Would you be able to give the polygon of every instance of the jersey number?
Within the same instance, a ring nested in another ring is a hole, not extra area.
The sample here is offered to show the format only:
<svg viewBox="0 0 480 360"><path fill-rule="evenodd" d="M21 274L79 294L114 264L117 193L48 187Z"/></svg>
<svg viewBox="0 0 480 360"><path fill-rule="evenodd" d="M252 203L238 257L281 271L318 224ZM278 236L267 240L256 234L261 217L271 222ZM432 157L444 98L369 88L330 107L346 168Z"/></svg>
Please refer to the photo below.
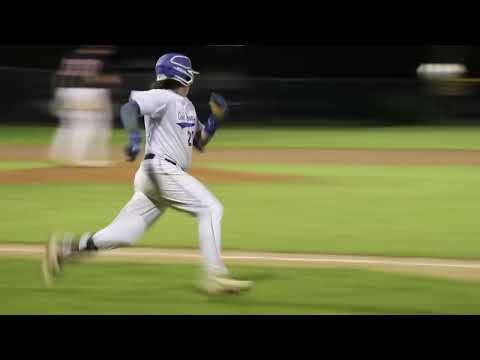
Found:
<svg viewBox="0 0 480 360"><path fill-rule="evenodd" d="M191 146L192 146L193 139L195 134L193 131L189 131L187 132L188 134L188 145Z"/></svg>

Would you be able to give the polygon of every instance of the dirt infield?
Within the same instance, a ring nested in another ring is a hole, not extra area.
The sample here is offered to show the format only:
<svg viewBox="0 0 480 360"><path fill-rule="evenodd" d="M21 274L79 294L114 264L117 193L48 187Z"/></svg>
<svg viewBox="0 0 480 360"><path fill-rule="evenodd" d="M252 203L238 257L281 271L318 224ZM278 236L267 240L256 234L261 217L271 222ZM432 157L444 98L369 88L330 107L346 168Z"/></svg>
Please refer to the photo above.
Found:
<svg viewBox="0 0 480 360"><path fill-rule="evenodd" d="M251 163L274 163L297 164L351 164L394 165L480 165L480 151L458 150L379 150L357 149L331 150L325 149L208 149L204 154L193 153L193 164L211 161ZM48 160L48 147L44 145L0 145L0 161L11 160L25 161ZM114 162L125 163L120 149L115 147L111 149L114 156Z"/></svg>
<svg viewBox="0 0 480 360"><path fill-rule="evenodd" d="M34 184L57 183L82 183L93 182L97 183L106 182L110 183L115 182L124 182L131 183L138 168L139 162L129 163L125 161L120 150L113 148L111 153L115 154L113 161L115 163L110 167L90 167L56 166L49 168L40 168L0 171L0 184ZM201 181L210 182L216 181L229 182L244 182L248 181L259 182L270 182L284 180L297 180L302 178L300 177L251 173L194 167L190 173ZM17 161L48 161L48 147L43 145L11 146L0 145L0 160Z"/></svg>
<svg viewBox="0 0 480 360"><path fill-rule="evenodd" d="M86 183L91 182L100 183L104 182L111 183L117 182L124 183L133 183L134 176L138 166L138 163L133 166L125 165L117 165L112 167L106 168L59 167L32 169L28 169L5 171L0 172L0 184L15 184L76 183ZM291 180L302 179L299 177L237 172L213 169L195 168L190 173L201 181L210 182L218 181L225 182L244 182L248 181L259 182L268 182L284 180Z"/></svg>
<svg viewBox="0 0 480 360"><path fill-rule="evenodd" d="M428 150L358 150L280 149L214 149L201 154L194 153L192 175L205 182L220 181L228 182L237 181L271 182L285 180L298 180L302 177L240 172L206 168L205 163L217 161L235 163L272 163L295 164L351 164L374 165L463 165L476 166L480 165L480 151ZM0 184L37 183L102 182L131 182L139 163L126 163L119 148L113 148L114 160L114 166L106 168L59 167L32 169L13 170L0 172ZM6 146L0 144L0 160L19 161L43 161L48 160L48 147L44 145Z"/></svg>
<svg viewBox="0 0 480 360"><path fill-rule="evenodd" d="M223 149L209 152L197 157L197 161L247 162L250 163L273 163L296 164L337 164L360 165L480 165L480 151L448 150L376 150L354 149L337 150L317 149L231 149Z"/></svg>
<svg viewBox="0 0 480 360"><path fill-rule="evenodd" d="M223 251L222 256L227 264L240 264L260 266L267 266L319 268L343 268L364 269L429 276L450 279L480 281L480 260L461 260L422 258L408 258L368 256L285 253L251 252L231 251ZM145 263L152 264L177 263L200 263L200 255L199 250L189 249L130 248L124 248L109 251L101 252L95 257L85 261L104 262ZM0 244L0 262L2 256L7 257L32 258L40 260L44 253L45 245Z"/></svg>

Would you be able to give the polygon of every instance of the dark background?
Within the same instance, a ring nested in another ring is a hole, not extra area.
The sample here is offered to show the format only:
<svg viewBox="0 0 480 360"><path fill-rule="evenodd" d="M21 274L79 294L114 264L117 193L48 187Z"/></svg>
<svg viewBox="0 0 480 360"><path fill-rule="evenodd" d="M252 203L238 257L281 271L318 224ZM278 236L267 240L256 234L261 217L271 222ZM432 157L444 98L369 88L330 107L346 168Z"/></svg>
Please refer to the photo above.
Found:
<svg viewBox="0 0 480 360"><path fill-rule="evenodd" d="M480 70L480 48L472 46L420 45L373 46L369 45L313 46L283 46L255 45L226 46L197 45L191 46L162 45L154 46L117 46L117 52L112 60L112 70L123 77L123 85L113 93L116 110L116 125L119 126L118 107L128 99L130 90L146 90L154 77L154 63L163 53L172 51L185 53L191 58L195 69L201 73L193 87L190 98L196 104L200 117L206 116L208 110L206 105L210 91L217 91L225 95L231 103L231 125L254 124L259 125L322 125L335 126L437 124L477 124L480 120L480 106L477 83L473 81L457 83L427 82L419 79L415 70L422 63L461 63L467 66L469 79L477 77ZM52 94L51 77L62 57L76 47L62 46L23 46L0 46L0 62L2 123L55 123L56 119L47 110Z"/></svg>
<svg viewBox="0 0 480 360"><path fill-rule="evenodd" d="M403 45L384 46L376 45L343 45L335 46L303 45L291 46L255 45L232 46L224 45L198 45L190 46L164 45L147 47L122 45L117 47L116 61L119 68L124 67L137 70L149 70L160 55L166 52L173 51L185 53L191 57L196 67L204 71L216 70L233 71L247 71L253 76L304 77L360 77L413 78L419 62L463 62L473 71L473 75L479 71L476 67L480 60L480 47L457 45L452 46L438 45L434 46L422 45L407 46ZM76 46L0 46L0 66L51 69L56 69L60 58ZM141 66L132 64L140 59L146 62Z"/></svg>

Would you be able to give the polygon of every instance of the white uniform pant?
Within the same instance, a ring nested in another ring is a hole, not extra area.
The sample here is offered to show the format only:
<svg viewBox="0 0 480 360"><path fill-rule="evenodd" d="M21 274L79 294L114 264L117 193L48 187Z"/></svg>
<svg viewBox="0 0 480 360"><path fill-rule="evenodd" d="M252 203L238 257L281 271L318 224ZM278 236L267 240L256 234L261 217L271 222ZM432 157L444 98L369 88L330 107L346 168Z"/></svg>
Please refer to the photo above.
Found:
<svg viewBox="0 0 480 360"><path fill-rule="evenodd" d="M135 176L134 186L135 191L133 196L110 225L96 233L92 238L96 247L100 249L110 249L134 244L144 233L165 211L170 206L188 213L196 217L198 222L200 247L205 270L209 273L226 273L227 271L221 259L221 221L223 213L223 208L221 204L209 191L203 184L177 166L172 164L157 156L153 159L143 161Z"/></svg>
<svg viewBox="0 0 480 360"><path fill-rule="evenodd" d="M59 119L59 126L50 148L50 159L78 165L99 165L108 164L110 157L110 149L109 145L113 120L112 106L109 89L72 88L57 88L54 101L57 107L56 115Z"/></svg>

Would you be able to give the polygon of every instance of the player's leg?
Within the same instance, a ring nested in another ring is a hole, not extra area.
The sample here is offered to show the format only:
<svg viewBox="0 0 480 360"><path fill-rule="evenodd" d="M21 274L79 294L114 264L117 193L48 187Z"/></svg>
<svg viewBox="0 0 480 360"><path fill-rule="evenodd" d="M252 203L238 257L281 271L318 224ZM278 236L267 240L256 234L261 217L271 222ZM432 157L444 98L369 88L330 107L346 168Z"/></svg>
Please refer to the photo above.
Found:
<svg viewBox="0 0 480 360"><path fill-rule="evenodd" d="M100 166L107 166L111 165L110 144L111 132L113 116L109 108L108 108L110 104L105 104L105 107L98 112L96 121L97 125L95 135L94 146L91 147L94 149L93 160L94 158L94 164L98 164Z"/></svg>
<svg viewBox="0 0 480 360"><path fill-rule="evenodd" d="M99 138L99 147L98 151L100 159L110 165L111 165L110 143L112 130L113 126L113 105L110 91L104 89L103 102L103 107L100 113L100 117L99 121L100 125L98 140Z"/></svg>
<svg viewBox="0 0 480 360"><path fill-rule="evenodd" d="M221 246L221 221L223 213L223 208L219 201L197 180L177 167L167 162L156 160L146 160L143 166L144 171L139 176L143 179L142 183L144 184L142 191L156 201L167 201L169 205L177 209L188 213L196 217L198 221L200 246L206 271L223 273L227 271L225 266L222 261L220 254Z"/></svg>
<svg viewBox="0 0 480 360"><path fill-rule="evenodd" d="M95 150L94 147L95 140L97 136L96 119L96 111L92 110L79 110L75 112L74 123L74 132L75 136L73 140L73 148L75 164L81 166L89 166L91 157Z"/></svg>
<svg viewBox="0 0 480 360"><path fill-rule="evenodd" d="M62 160L65 156L67 141L68 141L67 124L67 120L62 110L63 103L62 102L62 97L63 89L56 89L52 103L54 105L52 113L54 114L58 121L58 125L49 150L49 156L51 160L58 161Z"/></svg>
<svg viewBox="0 0 480 360"><path fill-rule="evenodd" d="M73 128L74 118L74 111L66 108L58 108L55 114L59 122L53 141L50 147L49 155L51 160L70 163L73 157L73 150L74 132ZM56 102L60 105L57 106L63 106L65 100L57 96Z"/></svg>
<svg viewBox="0 0 480 360"><path fill-rule="evenodd" d="M43 265L43 273L46 284L51 285L55 276L60 272L66 261L77 258L80 256L94 254L97 250L111 249L133 245L144 233L161 215L167 209L156 205L141 192L136 191L131 199L120 212L113 222L103 229L94 234L86 233L77 238L70 234L52 234L47 246L47 250Z"/></svg>
<svg viewBox="0 0 480 360"><path fill-rule="evenodd" d="M54 276L61 270L62 266L66 260L74 258L84 254L90 254L102 249L112 249L131 245L135 243L144 233L166 210L166 206L151 200L140 191L136 190L133 196L120 212L116 218L105 228L92 235L91 233L85 233L78 238L74 238L71 234L62 234L61 236L53 235L47 246L47 252L43 267L45 280L48 285L52 282Z"/></svg>
<svg viewBox="0 0 480 360"><path fill-rule="evenodd" d="M179 210L184 211L196 217L198 224L199 240L208 290L215 291L218 287L229 288L233 290L243 290L251 287L251 282L228 279L228 271L221 257L221 222L223 214L223 206L215 196L199 181L176 166L162 160L157 160L146 166L144 174L149 178L151 186L145 189L146 193L159 196L169 202L171 206Z"/></svg>
<svg viewBox="0 0 480 360"><path fill-rule="evenodd" d="M103 229L97 232L89 238L82 239L79 243L79 250L84 250L89 248L100 249L111 249L133 245L158 218L163 214L166 209L165 207L160 207L155 204L141 192L137 191L130 200L120 212L113 222Z"/></svg>
<svg viewBox="0 0 480 360"><path fill-rule="evenodd" d="M65 161L68 157L71 142L68 124L68 120L63 113L62 115L58 115L59 124L57 128L52 142L49 151L49 158L54 161Z"/></svg>
<svg viewBox="0 0 480 360"><path fill-rule="evenodd" d="M109 141L113 117L111 108L111 104L108 92L104 89L88 89L87 95L95 98L90 100L92 104L92 109L85 112L85 116L83 122L84 126L83 130L84 138L81 144L82 148L80 158L82 165L89 166L106 166L110 165L109 159L110 157Z"/></svg>

